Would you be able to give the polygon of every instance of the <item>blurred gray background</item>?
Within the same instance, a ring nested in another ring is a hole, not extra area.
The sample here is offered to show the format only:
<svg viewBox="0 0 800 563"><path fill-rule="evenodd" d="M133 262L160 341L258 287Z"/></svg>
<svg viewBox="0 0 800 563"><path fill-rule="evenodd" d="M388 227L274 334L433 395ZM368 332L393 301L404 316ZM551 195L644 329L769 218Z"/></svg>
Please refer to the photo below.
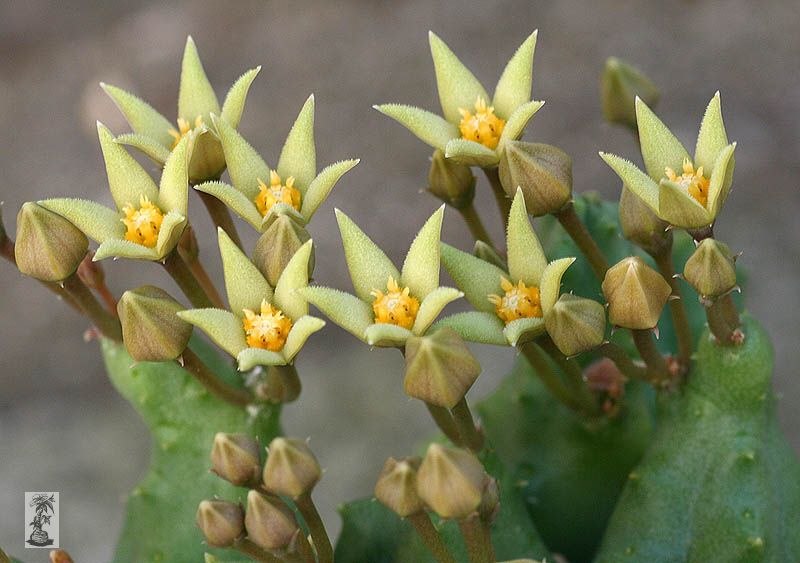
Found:
<svg viewBox="0 0 800 563"><path fill-rule="evenodd" d="M386 2L52 2L29 0L0 3L0 193L8 229L13 234L16 211L23 202L62 194L110 201L93 123L99 118L117 133L129 128L97 85L100 79L132 90L173 119L182 49L187 34L193 34L212 82L221 96L243 70L261 64L264 68L252 88L240 130L274 164L287 131L308 93L316 93L318 160L323 165L345 157L362 157L362 163L342 181L310 226L317 245L317 279L338 287L350 288L332 208L341 206L399 262L414 231L438 203L419 191L426 177L429 149L398 125L369 108L373 103L400 101L439 111L426 30L436 30L491 89L508 57L532 30L539 27L533 97L549 102L528 127L527 138L559 145L574 157L575 188L617 197L619 181L597 156L598 148L636 157L629 133L602 123L598 100L598 73L606 57L616 54L640 66L663 90L659 114L690 147L706 102L720 88L729 136L739 142L734 188L717 233L743 254L742 263L753 273L746 304L774 336L777 355L776 386L782 394L781 421L795 448L800 449L800 386L796 377L800 240L798 173L800 118L800 11L795 0L670 1L646 3L628 1ZM145 471L149 447L142 423L106 380L96 344L81 341L86 323L4 262L0 275L0 545L22 552L22 495L25 490L61 490L65 540L78 561L108 561L120 526L123 497ZM328 473L316 493L331 529L338 530L337 503L368 493L386 455L405 455L432 426L421 406L402 397L400 354L370 350L332 325L304 353L298 364L305 388L300 400L285 409L285 427L291 435L309 437ZM155 265L107 262L108 281L115 292L149 281L178 292ZM485 372L472 396L477 398L493 388L514 359L510 350L478 348ZM217 277L221 268L210 224L195 197L193 221L201 236L202 256ZM444 237L465 248L468 234L454 213L448 215ZM496 237L500 235L497 213L484 185L478 199ZM28 561L45 561L45 553L26 551ZM245 224L239 230L253 239Z"/></svg>

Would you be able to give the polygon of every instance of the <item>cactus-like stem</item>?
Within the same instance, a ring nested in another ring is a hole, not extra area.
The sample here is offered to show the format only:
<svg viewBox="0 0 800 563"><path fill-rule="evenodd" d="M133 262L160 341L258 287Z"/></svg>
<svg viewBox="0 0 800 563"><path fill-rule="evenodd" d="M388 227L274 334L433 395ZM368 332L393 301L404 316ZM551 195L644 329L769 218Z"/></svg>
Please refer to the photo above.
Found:
<svg viewBox="0 0 800 563"><path fill-rule="evenodd" d="M210 194L197 192L205 206L215 226L222 228L235 244L241 249L242 245L238 232L229 210L223 202Z"/></svg>
<svg viewBox="0 0 800 563"><path fill-rule="evenodd" d="M461 443L461 436L457 425L451 413L446 408L425 402L426 406L433 419L438 427L445 435L452 442L457 445Z"/></svg>
<svg viewBox="0 0 800 563"><path fill-rule="evenodd" d="M333 549L328 535L323 522L312 500L309 491L295 500L296 506L302 515L308 527L318 558L319 563L333 563Z"/></svg>
<svg viewBox="0 0 800 563"><path fill-rule="evenodd" d="M483 448L484 440L482 433L476 426L466 398L462 398L451 410L453 418L458 429L461 445L467 447L476 452L480 451Z"/></svg>
<svg viewBox="0 0 800 563"><path fill-rule="evenodd" d="M659 271L672 288L672 295L679 298L669 300L670 312L677 340L679 361L684 368L688 368L694 341L689 324L681 293L681 288L675 276L672 254L672 244L667 248L663 249L662 252L653 255Z"/></svg>
<svg viewBox="0 0 800 563"><path fill-rule="evenodd" d="M74 273L62 282L62 287L75 303L77 303L81 310L92 322L104 337L111 339L118 342L122 342L122 333L120 324L118 319L107 311L98 301L91 291L80 278L77 273Z"/></svg>
<svg viewBox="0 0 800 563"><path fill-rule="evenodd" d="M508 219L511 207L511 202L502 186L499 176L499 169L495 167L493 168L483 168L484 172L491 186L497 205L497 206L502 218L504 229L507 227Z"/></svg>
<svg viewBox="0 0 800 563"><path fill-rule="evenodd" d="M195 308L208 308L215 307L208 295L203 289L195 276L181 257L177 251L173 251L164 259L163 266Z"/></svg>
<svg viewBox="0 0 800 563"><path fill-rule="evenodd" d="M658 385L669 380L669 371L666 361L663 356L656 347L653 336L652 330L631 330L634 342L642 358L647 366L649 379L653 384Z"/></svg>
<svg viewBox="0 0 800 563"><path fill-rule="evenodd" d="M473 204L469 203L467 206L458 209L470 231L470 232L474 239L482 241L491 247L495 248L491 238Z"/></svg>
<svg viewBox="0 0 800 563"><path fill-rule="evenodd" d="M467 547L469 563L495 563L496 559L490 533L489 525L483 522L478 514L474 513L466 518L459 520L459 526L462 532Z"/></svg>
<svg viewBox="0 0 800 563"><path fill-rule="evenodd" d="M266 563L282 563L282 559L264 550L247 538L241 538L236 541L232 547L236 550L246 555L256 561Z"/></svg>
<svg viewBox="0 0 800 563"><path fill-rule="evenodd" d="M706 312L709 328L719 345L726 346L732 346L741 344L743 340L740 328L741 323L738 311L730 293L714 300L711 304L706 307Z"/></svg>
<svg viewBox="0 0 800 563"><path fill-rule="evenodd" d="M609 267L608 262L603 252L597 244L592 236L575 211L573 203L569 202L560 210L554 214L559 222L585 256L598 280L602 282Z"/></svg>
<svg viewBox="0 0 800 563"><path fill-rule="evenodd" d="M224 401L234 405L245 406L252 402L252 396L247 391L232 386L224 382L215 374L211 370L191 349L187 348L182 354L183 362L183 367L193 375L198 382L199 382L213 394Z"/></svg>
<svg viewBox="0 0 800 563"><path fill-rule="evenodd" d="M414 527L425 545L431 552L439 563L456 563L455 559L448 550L438 531L433 524L429 516L425 511L409 516L408 519Z"/></svg>

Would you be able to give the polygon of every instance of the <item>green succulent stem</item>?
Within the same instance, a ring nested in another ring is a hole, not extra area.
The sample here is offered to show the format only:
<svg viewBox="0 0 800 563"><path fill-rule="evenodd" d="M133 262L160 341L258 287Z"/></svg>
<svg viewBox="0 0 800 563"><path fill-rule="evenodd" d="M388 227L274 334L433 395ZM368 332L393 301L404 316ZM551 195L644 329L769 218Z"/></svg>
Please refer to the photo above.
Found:
<svg viewBox="0 0 800 563"><path fill-rule="evenodd" d="M425 545L431 552L439 563L456 563L455 559L448 550L439 532L434 525L426 512L421 512L408 517L409 521L413 526Z"/></svg>
<svg viewBox="0 0 800 563"><path fill-rule="evenodd" d="M661 353L656 347L652 330L641 330L633 329L631 331L635 345L647 367L649 380L654 384L658 385L669 380L669 370L666 361Z"/></svg>
<svg viewBox="0 0 800 563"><path fill-rule="evenodd" d="M266 551L247 538L240 538L235 541L232 547L234 549L256 561L267 563L282 563L282 559Z"/></svg>
<svg viewBox="0 0 800 563"><path fill-rule="evenodd" d="M73 273L61 283L64 290L79 307L83 314L88 317L104 337L108 338L117 342L122 342L122 333L121 326L118 319L107 311L90 290L80 278L77 273Z"/></svg>
<svg viewBox="0 0 800 563"><path fill-rule="evenodd" d="M544 351L535 343L535 342L531 341L519 346L519 349L534 369L535 372L545 386L553 396L569 408L577 412L583 411L583 406L580 402L557 374Z"/></svg>
<svg viewBox="0 0 800 563"><path fill-rule="evenodd" d="M438 427L450 441L457 445L461 444L461 436L459 428L450 411L443 407L426 402L425 404L428 410Z"/></svg>
<svg viewBox="0 0 800 563"><path fill-rule="evenodd" d="M741 344L743 340L740 336L741 334L740 328L741 322L737 308L730 293L716 299L706 306L706 314L710 330L719 345L726 346L733 346Z"/></svg>
<svg viewBox="0 0 800 563"><path fill-rule="evenodd" d="M242 243L236 227L228 207L221 201L212 195L207 193L197 191L214 225L223 229L239 248L242 249Z"/></svg>
<svg viewBox="0 0 800 563"><path fill-rule="evenodd" d="M190 302L196 308L210 308L214 307L213 302L200 284L198 280L177 251L174 250L167 255L162 264L166 271L173 279Z"/></svg>
<svg viewBox="0 0 800 563"><path fill-rule="evenodd" d="M678 297L669 300L669 308L677 340L679 360L683 368L688 368L693 349L694 340L692 334L681 293L681 288L675 275L672 253L672 244L653 256L659 271L672 288L672 295Z"/></svg>
<svg viewBox="0 0 800 563"><path fill-rule="evenodd" d="M470 231L470 232L474 239L482 241L491 247L496 248L493 243L491 238L474 206L472 202L466 206L458 209Z"/></svg>
<svg viewBox="0 0 800 563"><path fill-rule="evenodd" d="M195 379L213 394L227 403L239 406L246 406L253 402L251 394L244 390L230 385L221 380L191 349L186 348L183 353L182 357L183 361L183 367L196 378Z"/></svg>
<svg viewBox="0 0 800 563"><path fill-rule="evenodd" d="M309 492L308 492L295 499L295 504L302 515L308 527L317 555L319 563L333 563L334 552L328 535L323 522Z"/></svg>
<svg viewBox="0 0 800 563"><path fill-rule="evenodd" d="M546 335L538 339L538 343L545 352L561 369L567 377L567 382L573 396L578 400L582 407L583 412L590 415L599 413L599 406L593 397L583 378L583 372L581 366L576 360L567 358L560 351L550 337Z"/></svg>
<svg viewBox="0 0 800 563"><path fill-rule="evenodd" d="M511 202L502 186L499 176L499 171L498 167L494 167L490 168L482 168L488 180L492 189L497 205L499 211L501 215L504 229L507 227L508 219L511 207Z"/></svg>
<svg viewBox="0 0 800 563"><path fill-rule="evenodd" d="M476 426L472 413L465 397L464 396L451 410L452 416L458 429L461 445L468 447L472 451L479 452L482 448L484 444L484 438L481 432Z"/></svg>
<svg viewBox="0 0 800 563"><path fill-rule="evenodd" d="M468 557L469 563L495 563L496 559L490 533L489 525L483 522L478 514L474 513L458 522L467 547Z"/></svg>
<svg viewBox="0 0 800 563"><path fill-rule="evenodd" d="M574 205L571 201L560 210L553 214L578 247L588 261L597 279L602 282L609 267L607 258L575 211Z"/></svg>
<svg viewBox="0 0 800 563"><path fill-rule="evenodd" d="M204 267L202 263L197 256L191 256L179 251L180 256L198 283L215 307L222 309L227 308L220 294Z"/></svg>
<svg viewBox="0 0 800 563"><path fill-rule="evenodd" d="M597 349L598 353L613 361L622 374L629 379L636 379L646 381L648 380L647 370L642 366L636 364L620 346L612 342L605 342Z"/></svg>

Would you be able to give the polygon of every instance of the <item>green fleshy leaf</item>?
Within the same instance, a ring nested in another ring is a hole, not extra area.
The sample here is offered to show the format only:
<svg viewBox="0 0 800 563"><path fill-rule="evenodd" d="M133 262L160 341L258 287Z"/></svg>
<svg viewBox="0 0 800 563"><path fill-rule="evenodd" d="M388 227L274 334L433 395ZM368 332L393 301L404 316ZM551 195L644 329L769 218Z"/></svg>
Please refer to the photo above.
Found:
<svg viewBox="0 0 800 563"><path fill-rule="evenodd" d="M165 146L152 137L133 133L134 134L125 134L115 137L117 143L133 147L140 151L160 166L163 166L170 154L170 150Z"/></svg>
<svg viewBox="0 0 800 563"><path fill-rule="evenodd" d="M669 167L676 171L681 171L683 161L690 157L682 144L666 126L638 96L635 103L641 151L648 175L657 182L665 176L665 168Z"/></svg>
<svg viewBox="0 0 800 563"><path fill-rule="evenodd" d="M416 335L423 335L439 315L445 306L463 296L462 292L454 288L444 287L439 287L428 294L422 301L413 326L411 331Z"/></svg>
<svg viewBox="0 0 800 563"><path fill-rule="evenodd" d="M540 297L543 314L547 315L556 303L560 294L561 279L568 268L575 262L576 258L571 257L555 260L548 264L542 273L539 287L540 291Z"/></svg>
<svg viewBox="0 0 800 563"><path fill-rule="evenodd" d="M292 361L310 336L314 333L322 329L326 324L323 320L313 316L305 315L296 320L288 336L282 352L288 363Z"/></svg>
<svg viewBox="0 0 800 563"><path fill-rule="evenodd" d="M538 286L543 272L548 263L541 245L531 225L526 209L522 190L518 188L513 201L509 215L507 231L508 264L511 281L515 283L521 280L527 284Z"/></svg>
<svg viewBox="0 0 800 563"><path fill-rule="evenodd" d="M702 166L707 173L714 168L716 162L721 152L728 144L728 138L723 121L721 109L720 93L716 92L706 108L701 124L696 144L694 162L695 169Z"/></svg>
<svg viewBox="0 0 800 563"><path fill-rule="evenodd" d="M243 193L227 183L221 182L207 182L194 186L194 189L212 195L221 201L249 224L257 231L260 231L263 218L252 200L248 199Z"/></svg>
<svg viewBox="0 0 800 563"><path fill-rule="evenodd" d="M628 160L608 153L599 152L601 157L617 174L628 188L656 213L658 212L659 190L658 185L655 181Z"/></svg>
<svg viewBox="0 0 800 563"><path fill-rule="evenodd" d="M509 345L514 346L521 345L534 339L545 332L545 326L543 318L537 318L523 318L515 320L507 324L503 330L503 333Z"/></svg>
<svg viewBox="0 0 800 563"><path fill-rule="evenodd" d="M361 340L365 340L364 332L374 321L374 316L371 306L353 295L327 287L316 286L297 289L298 293L335 323Z"/></svg>
<svg viewBox="0 0 800 563"><path fill-rule="evenodd" d="M229 354L234 357L247 347L245 336L241 319L229 311L213 308L191 309L178 312L177 315L183 320L195 326L204 332L221 348Z"/></svg>
<svg viewBox="0 0 800 563"><path fill-rule="evenodd" d="M501 134L501 142L508 140L514 140L522 136L525 128L532 117L545 105L545 101L531 101L521 105L510 115Z"/></svg>
<svg viewBox="0 0 800 563"><path fill-rule="evenodd" d="M707 207L712 218L716 217L728 196L732 182L733 173L735 165L734 151L736 147L736 143L734 142L723 149L720 153L715 165L712 170L710 181Z"/></svg>
<svg viewBox="0 0 800 563"><path fill-rule="evenodd" d="M230 308L237 316L241 316L244 309L259 311L262 301L266 299L270 304L273 299L273 290L257 268L230 238L222 228L218 228L218 237L220 252L222 258L225 283Z"/></svg>
<svg viewBox="0 0 800 563"><path fill-rule="evenodd" d="M439 287L440 251L439 246L444 210L444 204L433 213L420 230L413 241L407 253L402 269L400 279L403 286L409 287L411 294L421 300L434 290Z"/></svg>
<svg viewBox="0 0 800 563"><path fill-rule="evenodd" d="M410 330L404 328L397 325L386 323L376 323L371 325L365 330L364 337L366 341L370 346L381 347L402 347L413 334Z"/></svg>
<svg viewBox="0 0 800 563"><path fill-rule="evenodd" d="M517 108L531 99L534 55L538 31L536 29L519 47L506 66L497 84L492 103L497 114L507 120Z"/></svg>
<svg viewBox="0 0 800 563"><path fill-rule="evenodd" d="M125 231L119 212L102 205L93 201L73 198L57 198L55 199L42 200L37 203L47 209L64 217L90 238L99 243L112 239L119 239L123 238Z"/></svg>
<svg viewBox="0 0 800 563"><path fill-rule="evenodd" d="M493 150L479 143L463 139L454 139L449 141L445 149L445 157L466 165L484 167L491 167L497 165L499 158L498 154Z"/></svg>
<svg viewBox="0 0 800 563"><path fill-rule="evenodd" d="M221 112L221 117L229 123L234 129L238 128L250 86L255 78L261 70L261 65L244 73L233 85L228 92L224 101Z"/></svg>
<svg viewBox="0 0 800 563"><path fill-rule="evenodd" d="M171 147L174 139L169 133L170 129L175 129L175 125L171 123L159 112L142 99L117 87L100 82L100 86L113 101L123 114L126 120L137 135L151 138L164 147Z"/></svg>
<svg viewBox="0 0 800 563"><path fill-rule="evenodd" d="M713 219L706 208L693 198L684 187L663 178L660 183L658 216L663 220L675 226L683 228L696 228L708 226L712 223Z"/></svg>
<svg viewBox="0 0 800 563"><path fill-rule="evenodd" d="M229 175L235 188L244 194L250 201L254 201L260 191L258 183L259 179L268 184L270 176L270 170L268 166L252 146L226 121L216 116L211 116L218 133L223 149Z"/></svg>
<svg viewBox="0 0 800 563"><path fill-rule="evenodd" d="M188 165L191 149L189 136L184 136L172 152L166 162L161 177L158 200L159 207L165 212L177 212L185 216L188 212Z"/></svg>
<svg viewBox="0 0 800 563"><path fill-rule="evenodd" d="M156 249L148 247L123 239L108 239L100 244L93 257L93 261L99 261L110 257L115 258L124 258L136 260L142 260L155 261L161 259Z"/></svg>
<svg viewBox="0 0 800 563"><path fill-rule="evenodd" d="M424 142L434 148L444 150L449 140L460 137L459 129L456 125L433 113L414 106L399 104L383 104L372 107L385 115L392 118L405 127Z"/></svg>
<svg viewBox="0 0 800 563"><path fill-rule="evenodd" d="M179 92L178 109L179 116L193 124L197 116L202 116L204 121L209 121L211 113L219 115L220 111L219 102L205 72L193 39L190 35L187 40L183 57Z"/></svg>
<svg viewBox="0 0 800 563"><path fill-rule="evenodd" d="M501 277L508 277L508 274L496 266L470 254L459 250L442 242L440 246L441 258L443 264L448 273L462 292L469 303L478 310L494 314L495 306L487 300L489 295L501 293L500 284Z"/></svg>
<svg viewBox="0 0 800 563"><path fill-rule="evenodd" d="M309 185L302 199L301 213L305 220L309 221L319 207L327 198L333 188L342 176L358 164L361 159L352 159L337 162L324 168Z"/></svg>
<svg viewBox="0 0 800 563"><path fill-rule="evenodd" d="M315 103L313 93L305 102L288 135L280 155L276 171L284 182L290 176L295 177L295 186L304 194L316 175L316 154L314 136L314 113Z"/></svg>
<svg viewBox="0 0 800 563"><path fill-rule="evenodd" d="M382 289L386 288L389 277L400 280L400 275L397 269L381 249L346 215L337 208L336 215L342 239L346 260L356 295L363 301L371 302L372 298L370 294L373 289Z"/></svg>
<svg viewBox="0 0 800 563"><path fill-rule="evenodd" d="M115 142L114 137L104 125L98 122L97 124L99 139L105 162L109 186L111 193L119 210L128 204L138 208L141 196L146 196L153 204L158 202L158 188L150 176L126 150L123 146Z"/></svg>
<svg viewBox="0 0 800 563"><path fill-rule="evenodd" d="M312 249L312 240L308 240L293 255L282 272L277 282L274 293L274 300L277 307L293 320L308 314L308 302L295 290L308 286L308 279L309 261Z"/></svg>
<svg viewBox="0 0 800 563"><path fill-rule="evenodd" d="M175 211L170 211L164 217L158 235L157 243L155 247L158 259L162 259L175 248L182 234L187 222L186 217Z"/></svg>
<svg viewBox="0 0 800 563"><path fill-rule="evenodd" d="M444 116L451 123L457 124L461 121L460 108L472 111L479 97L489 103L490 99L484 88L470 70L467 69L445 43L433 32L429 32L429 42L434 65L439 96Z"/></svg>
<svg viewBox="0 0 800 563"><path fill-rule="evenodd" d="M277 352L259 348L253 348L249 347L241 351L237 357L238 369L243 372L251 370L257 366L280 366L288 363L282 352Z"/></svg>
<svg viewBox="0 0 800 563"><path fill-rule="evenodd" d="M441 328L446 327L452 328L466 341L503 346L507 346L508 342L503 332L504 323L493 313L478 311L468 311L445 317L436 322L427 332L432 333Z"/></svg>

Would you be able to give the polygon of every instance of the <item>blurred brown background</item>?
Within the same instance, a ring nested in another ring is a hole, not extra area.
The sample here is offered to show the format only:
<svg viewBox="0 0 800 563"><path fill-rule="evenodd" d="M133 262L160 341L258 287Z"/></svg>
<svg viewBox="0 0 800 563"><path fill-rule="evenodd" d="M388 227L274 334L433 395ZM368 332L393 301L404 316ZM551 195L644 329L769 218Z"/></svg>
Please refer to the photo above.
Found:
<svg viewBox="0 0 800 563"><path fill-rule="evenodd" d="M376 102L399 101L439 109L426 33L435 29L491 89L508 57L533 28L540 28L533 97L549 102L528 127L527 138L559 145L575 158L575 188L617 197L619 182L596 155L598 148L632 156L638 155L627 132L604 124L598 108L598 74L605 57L615 54L642 67L663 90L659 114L690 147L706 102L720 88L729 136L739 142L734 190L718 226L718 234L744 253L741 263L752 272L746 304L774 335L777 355L776 385L782 394L781 423L800 450L800 385L796 379L800 237L798 176L800 116L800 14L795 0L672 1L640 3L629 0L531 2L259 2L52 2L28 0L0 4L0 164L6 225L13 234L15 212L23 202L62 194L110 201L93 124L98 118L118 133L129 128L96 83L102 80L131 89L171 118L175 115L180 58L187 33L195 37L208 73L220 97L245 68L264 65L251 91L240 130L274 165L284 137L308 93L316 93L318 158L321 165L346 157L362 157L362 164L342 181L310 226L317 245L317 279L338 287L350 287L332 212L335 205L344 209L399 261L411 237L438 202L418 192L425 179L429 149L399 126L369 108ZM149 446L140 421L106 381L96 344L82 343L83 321L5 263L0 268L0 545L22 553L24 490L59 490L62 498L62 536L78 562L109 559L121 520L122 500L146 467ZM432 426L420 405L404 399L400 389L401 357L391 352L371 351L332 325L307 348L298 364L306 388L299 402L285 409L285 427L290 434L309 437L327 472L317 494L331 528L338 529L335 504L369 492L384 457L405 454ZM106 273L115 292L150 281L175 289L153 264L108 263ZM472 396L485 394L514 360L509 350L481 348L477 351L486 371ZM193 222L201 234L202 253L216 276L221 271L211 226L195 197ZM467 232L452 212L445 226L445 238L465 248ZM480 193L494 234L500 235L492 199ZM45 553L27 551L27 561L45 561Z"/></svg>

